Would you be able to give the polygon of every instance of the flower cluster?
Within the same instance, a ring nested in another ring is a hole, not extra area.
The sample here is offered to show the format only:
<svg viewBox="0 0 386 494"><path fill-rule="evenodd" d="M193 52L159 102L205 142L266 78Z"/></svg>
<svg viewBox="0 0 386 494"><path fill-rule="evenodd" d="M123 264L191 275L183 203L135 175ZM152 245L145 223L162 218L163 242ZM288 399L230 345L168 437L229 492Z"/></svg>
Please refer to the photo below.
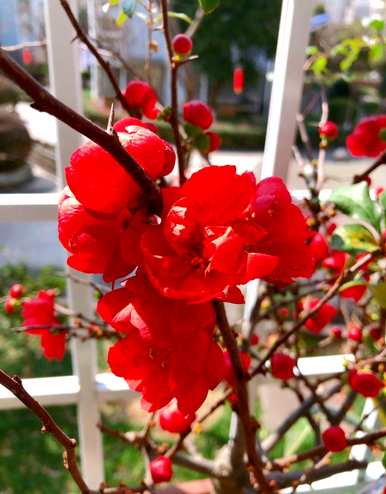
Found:
<svg viewBox="0 0 386 494"><path fill-rule="evenodd" d="M187 133L192 139L195 147L205 154L208 154L219 149L221 144L220 136L215 132L209 130L214 121L213 113L210 107L200 100L192 100L185 103L183 107L183 117L186 123L185 126Z"/></svg>
<svg viewBox="0 0 386 494"><path fill-rule="evenodd" d="M215 316L212 301L219 300L242 304L243 296L239 286L258 278L282 285L290 283L297 277L308 277L314 272L315 260L309 241L309 231L302 213L293 203L284 183L278 178L267 179L257 184L252 173L237 174L235 166L207 167L192 175L182 187L166 187L162 189L164 207L160 216L149 216L139 189L122 168L103 150L93 143L87 143L74 152L66 172L69 188L64 191L59 206L59 238L70 254L68 264L82 272L103 274L105 281L112 282L122 279L121 286L100 298L97 309L99 316L121 336L109 350L108 361L113 372L127 381L131 388L141 393L144 408L152 412L174 402L181 417L192 417L207 395L229 372L226 355L214 338ZM174 164L174 153L169 144L131 118L116 125L122 145L154 180L170 172ZM205 127L211 125L208 117ZM186 116L192 119L188 109Z"/></svg>

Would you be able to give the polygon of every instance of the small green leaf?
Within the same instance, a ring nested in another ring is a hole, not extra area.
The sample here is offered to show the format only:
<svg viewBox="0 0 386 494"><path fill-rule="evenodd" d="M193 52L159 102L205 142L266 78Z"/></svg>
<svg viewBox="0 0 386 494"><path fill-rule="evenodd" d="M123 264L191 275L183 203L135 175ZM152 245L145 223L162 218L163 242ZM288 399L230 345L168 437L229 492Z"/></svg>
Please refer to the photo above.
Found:
<svg viewBox="0 0 386 494"><path fill-rule="evenodd" d="M385 50L384 44L380 43L371 46L369 50L369 58L370 62L375 63L377 63L383 60L384 56L384 48Z"/></svg>
<svg viewBox="0 0 386 494"><path fill-rule="evenodd" d="M363 220L373 225L378 229L380 228L380 213L379 208L375 202L371 199L367 182L363 181L359 183L351 186L343 186L336 189L332 192L329 200L334 203L339 210L355 219Z"/></svg>
<svg viewBox="0 0 386 494"><path fill-rule="evenodd" d="M382 460L382 464L386 471L386 453L384 453Z"/></svg>
<svg viewBox="0 0 386 494"><path fill-rule="evenodd" d="M306 55L309 56L313 56L317 54L318 52L318 48L315 46L308 46L306 49Z"/></svg>
<svg viewBox="0 0 386 494"><path fill-rule="evenodd" d="M326 56L322 55L323 56L319 56L312 65L311 68L315 75L319 75L325 70L327 65L327 61L328 61Z"/></svg>
<svg viewBox="0 0 386 494"><path fill-rule="evenodd" d="M202 133L196 136L193 145L203 153L208 152L210 144L209 138L206 134Z"/></svg>
<svg viewBox="0 0 386 494"><path fill-rule="evenodd" d="M201 7L205 14L207 14L211 13L219 6L220 2L220 0L198 0L199 6Z"/></svg>
<svg viewBox="0 0 386 494"><path fill-rule="evenodd" d="M194 139L200 135L201 133L202 135L202 129L194 125L187 123L185 123L184 126L185 131L188 136L189 137L193 139Z"/></svg>
<svg viewBox="0 0 386 494"><path fill-rule="evenodd" d="M114 6L119 5L120 1L121 0L109 0L109 4L110 6Z"/></svg>
<svg viewBox="0 0 386 494"><path fill-rule="evenodd" d="M362 225L358 224L347 224L337 228L334 232L334 234L331 240L333 249L342 250L349 252L365 251L366 252L374 252L379 248L375 239L370 231Z"/></svg>
<svg viewBox="0 0 386 494"><path fill-rule="evenodd" d="M123 10L121 10L118 15L116 19L115 23L117 27L122 27L122 26L128 19L128 17Z"/></svg>
<svg viewBox="0 0 386 494"><path fill-rule="evenodd" d="M373 294L375 299L380 306L382 308L386 309L386 282L382 282L377 285L371 285L370 288Z"/></svg>
<svg viewBox="0 0 386 494"><path fill-rule="evenodd" d="M188 24L192 24L193 21L192 18L187 15L187 14L179 12L173 12L169 11L168 14L168 16L172 18L176 18L185 22Z"/></svg>
<svg viewBox="0 0 386 494"><path fill-rule="evenodd" d="M369 24L369 27L373 29L379 33L381 33L383 32L385 27L385 21L379 18L375 18L371 20Z"/></svg>

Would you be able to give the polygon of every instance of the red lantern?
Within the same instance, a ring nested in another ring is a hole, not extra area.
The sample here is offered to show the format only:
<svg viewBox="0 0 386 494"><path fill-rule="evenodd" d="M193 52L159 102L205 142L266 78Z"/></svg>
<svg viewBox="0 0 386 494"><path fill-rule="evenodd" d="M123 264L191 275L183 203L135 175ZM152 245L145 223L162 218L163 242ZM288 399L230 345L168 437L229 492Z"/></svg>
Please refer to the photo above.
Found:
<svg viewBox="0 0 386 494"><path fill-rule="evenodd" d="M236 95L243 93L244 89L244 69L241 67L237 67L234 69L233 76L233 90Z"/></svg>

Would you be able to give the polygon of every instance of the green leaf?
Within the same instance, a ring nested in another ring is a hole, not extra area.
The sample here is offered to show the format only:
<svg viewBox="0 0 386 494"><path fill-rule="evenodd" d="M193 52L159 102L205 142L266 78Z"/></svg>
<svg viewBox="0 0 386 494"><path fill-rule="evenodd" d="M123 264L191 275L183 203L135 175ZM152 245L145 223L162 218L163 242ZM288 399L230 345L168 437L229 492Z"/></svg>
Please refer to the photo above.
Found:
<svg viewBox="0 0 386 494"><path fill-rule="evenodd" d="M313 45L306 47L306 55L309 56L313 56L317 54L318 52L318 48L315 46L311 46Z"/></svg>
<svg viewBox="0 0 386 494"><path fill-rule="evenodd" d="M334 203L337 209L350 216L355 219L359 219L368 222L380 230L380 213L379 208L375 202L370 197L368 185L365 181L359 183L351 186L343 186L336 189L332 192L329 200Z"/></svg>
<svg viewBox="0 0 386 494"><path fill-rule="evenodd" d="M168 13L168 17L175 18L176 18L185 22L188 24L192 24L193 21L191 17L190 18L187 14L180 12L173 12L169 11Z"/></svg>
<svg viewBox="0 0 386 494"><path fill-rule="evenodd" d="M128 17L123 10L121 10L118 15L116 19L115 23L117 27L122 27L122 26L128 19Z"/></svg>
<svg viewBox="0 0 386 494"><path fill-rule="evenodd" d="M205 14L207 14L211 13L219 6L220 2L220 0L198 0L199 6L201 7Z"/></svg>
<svg viewBox="0 0 386 494"><path fill-rule="evenodd" d="M386 469L386 453L384 453L382 460L382 464L385 469Z"/></svg>
<svg viewBox="0 0 386 494"><path fill-rule="evenodd" d="M320 75L325 69L327 65L327 61L328 61L326 56L322 55L323 56L319 56L312 65L311 68L315 75Z"/></svg>
<svg viewBox="0 0 386 494"><path fill-rule="evenodd" d="M375 18L369 22L369 27L373 29L379 33L381 33L383 32L385 27L385 21L379 18Z"/></svg>
<svg viewBox="0 0 386 494"><path fill-rule="evenodd" d="M369 50L369 58L370 62L375 63L377 63L383 60L384 56L384 46L381 42L371 46Z"/></svg>
<svg viewBox="0 0 386 494"><path fill-rule="evenodd" d="M121 0L109 0L109 4L110 6L114 6L119 5L120 1Z"/></svg>
<svg viewBox="0 0 386 494"><path fill-rule="evenodd" d="M376 301L380 306L382 308L386 309L386 282L382 282L377 285L370 285L370 290L371 290Z"/></svg>
<svg viewBox="0 0 386 494"><path fill-rule="evenodd" d="M348 224L339 227L335 230L331 240L333 249L342 250L350 252L362 251L369 252L374 252L379 248L377 244L376 240L370 231L362 225L358 224Z"/></svg>

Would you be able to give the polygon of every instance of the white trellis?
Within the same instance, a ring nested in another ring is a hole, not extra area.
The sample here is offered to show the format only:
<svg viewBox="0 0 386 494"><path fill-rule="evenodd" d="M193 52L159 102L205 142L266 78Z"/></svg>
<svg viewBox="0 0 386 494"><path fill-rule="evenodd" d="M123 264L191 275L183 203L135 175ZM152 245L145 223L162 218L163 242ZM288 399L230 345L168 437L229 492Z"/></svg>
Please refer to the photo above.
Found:
<svg viewBox="0 0 386 494"><path fill-rule="evenodd" d="M78 423L82 469L86 482L93 488L97 488L104 477L103 454L101 434L96 427L99 417L99 407L102 402L133 398L133 394L128 390L125 382L109 373L96 373L96 347L93 341L82 343L74 340L72 347L73 375L69 376L29 379L23 381L27 390L45 406L76 404L78 411ZM266 143L262 172L262 176L278 175L286 179L295 129L295 124L302 88L302 70L309 33L309 23L316 0L283 0ZM81 111L81 84L77 41L72 43L73 31L57 0L45 0L45 9L51 90L57 97L76 110ZM57 192L37 194L0 194L0 223L49 221L56 219ZM60 185L64 184L63 170L72 152L81 142L81 137L66 125L57 122L57 148L56 163ZM343 356L301 358L300 366L304 375L313 376L343 371ZM358 472L348 472L313 484L313 490L319 493L346 494L347 489L358 484L360 477ZM68 289L69 305L76 311L91 316L93 306L90 291L87 287L69 281ZM0 410L13 409L22 406L18 400L4 388L0 386ZM373 463L368 468L365 478L377 478L382 470L379 463ZM359 459L365 458L367 448L359 446L352 449L352 455ZM252 296L256 294L256 284L251 284L248 289L246 310L249 310ZM72 0L72 9L77 10L77 0ZM373 414L368 420L374 420Z"/></svg>

